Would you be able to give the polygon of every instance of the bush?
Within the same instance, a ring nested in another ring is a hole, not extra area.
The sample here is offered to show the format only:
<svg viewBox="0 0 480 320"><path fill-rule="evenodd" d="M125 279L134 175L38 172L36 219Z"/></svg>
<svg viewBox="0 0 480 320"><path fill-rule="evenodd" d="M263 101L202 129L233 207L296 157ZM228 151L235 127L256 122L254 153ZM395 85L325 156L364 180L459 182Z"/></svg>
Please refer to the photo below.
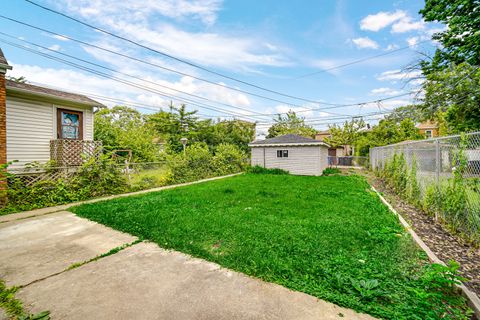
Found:
<svg viewBox="0 0 480 320"><path fill-rule="evenodd" d="M282 175L289 174L289 172L285 170L277 168L266 168L256 165L258 166L249 166L246 171L249 173L258 174L267 174Z"/></svg>
<svg viewBox="0 0 480 320"><path fill-rule="evenodd" d="M245 160L246 156L244 152L241 149L235 145L229 144L220 144L217 148L215 154L212 159L212 167L216 175L225 175L240 172L245 168L246 164Z"/></svg>
<svg viewBox="0 0 480 320"><path fill-rule="evenodd" d="M185 153L171 154L167 156L167 162L173 181L180 183L202 179L213 176L212 157L207 145L203 143L194 143L186 148Z"/></svg>
<svg viewBox="0 0 480 320"><path fill-rule="evenodd" d="M110 159L108 155L103 155L98 159L92 158L85 162L75 174L69 178L65 178L42 180L31 185L27 185L20 177L13 175L8 175L8 188L7 190L8 202L6 207L0 209L0 214L29 210L84 200L95 197L126 192L128 188L125 177L119 168ZM48 167L47 172L54 169Z"/></svg>
<svg viewBox="0 0 480 320"><path fill-rule="evenodd" d="M322 173L322 174L326 176L330 175L337 174L341 173L341 170L337 168L327 167L329 168L324 169Z"/></svg>

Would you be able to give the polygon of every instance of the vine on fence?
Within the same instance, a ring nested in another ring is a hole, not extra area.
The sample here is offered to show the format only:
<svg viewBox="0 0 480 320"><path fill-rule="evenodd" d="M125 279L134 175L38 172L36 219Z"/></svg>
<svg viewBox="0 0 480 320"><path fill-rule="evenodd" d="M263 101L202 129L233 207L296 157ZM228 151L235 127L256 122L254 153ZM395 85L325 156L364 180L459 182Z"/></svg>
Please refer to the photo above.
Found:
<svg viewBox="0 0 480 320"><path fill-rule="evenodd" d="M28 166L28 170L47 172L52 172L56 170L61 174L46 175L50 177L31 183L17 175L12 174L5 170L8 165L0 168L6 173L6 177L0 177L0 181L7 179L8 183L7 196L8 200L7 205L0 209L0 215L15 212L58 205L98 197L134 191L172 184L192 181L215 176L225 175L242 171L246 165L247 155L236 146L229 144L222 144L217 147L215 154L211 153L206 145L198 143L187 147L186 152L167 156L167 163L161 169L153 170L142 170L126 168L113 161L110 155L102 155L97 158L90 157L72 174L72 168L55 169L55 165L51 163L42 165L35 163Z"/></svg>
<svg viewBox="0 0 480 320"><path fill-rule="evenodd" d="M414 156L409 167L403 153L396 153L382 165L380 164L375 168L374 173L383 180L400 196L412 204L422 209L427 213L434 216L438 220L444 223L453 231L459 234L468 240L476 243L480 243L480 218L479 214L469 207L467 193L470 187L469 182L464 176L468 165L468 160L465 153L467 145L467 137L461 134L459 149L453 156L452 161L452 176L446 180L441 182L436 182L426 186L425 191L422 196L417 177L417 162Z"/></svg>

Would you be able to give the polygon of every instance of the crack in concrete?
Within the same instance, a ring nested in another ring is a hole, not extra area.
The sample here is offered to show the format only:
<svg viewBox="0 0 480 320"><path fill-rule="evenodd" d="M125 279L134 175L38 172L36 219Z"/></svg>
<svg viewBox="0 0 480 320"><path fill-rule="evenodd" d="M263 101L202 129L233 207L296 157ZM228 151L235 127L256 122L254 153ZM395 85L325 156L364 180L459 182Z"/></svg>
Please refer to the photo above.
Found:
<svg viewBox="0 0 480 320"><path fill-rule="evenodd" d="M71 264L70 266L63 270L49 275L32 281L26 284L20 285L16 287L21 289L31 285L64 273L90 263L101 259L117 253L125 249L135 245L144 241L140 239L138 239L132 242L124 244L120 246L114 248L105 253L96 256L88 260Z"/></svg>

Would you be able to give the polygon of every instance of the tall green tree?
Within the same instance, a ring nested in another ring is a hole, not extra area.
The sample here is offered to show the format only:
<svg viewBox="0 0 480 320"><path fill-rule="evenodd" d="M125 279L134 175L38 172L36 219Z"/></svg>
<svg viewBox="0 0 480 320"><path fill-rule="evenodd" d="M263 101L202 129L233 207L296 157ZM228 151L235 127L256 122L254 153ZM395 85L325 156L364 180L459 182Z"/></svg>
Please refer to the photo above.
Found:
<svg viewBox="0 0 480 320"><path fill-rule="evenodd" d="M423 68L426 74L446 68L452 63L459 64L465 62L475 66L480 66L480 1L476 0L426 0L424 8L420 12L425 21L442 23L446 25L446 29L433 35L433 39L438 40L442 45L436 52L432 60L423 63Z"/></svg>
<svg viewBox="0 0 480 320"><path fill-rule="evenodd" d="M368 155L370 148L396 143L408 140L416 140L424 138L419 133L418 127L416 129L415 123L411 118L405 118L399 123L395 121L387 119L381 120L378 125L373 126L369 131L362 132L356 141L355 146L357 155L364 156Z"/></svg>
<svg viewBox="0 0 480 320"><path fill-rule="evenodd" d="M268 129L268 133L267 138L270 138L282 135L289 134L295 134L311 138L315 136L316 130L312 127L304 123L306 118L297 116L295 112L290 110L285 116L278 114L276 118L273 119L275 123Z"/></svg>
<svg viewBox="0 0 480 320"><path fill-rule="evenodd" d="M399 123L408 118L416 122L421 122L425 120L425 116L422 110L422 106L420 105L413 104L411 105L401 106L396 108L389 114L385 116L385 119L390 120L396 123Z"/></svg>
<svg viewBox="0 0 480 320"><path fill-rule="evenodd" d="M96 140L101 140L105 149L111 151L121 149L132 150L133 160L137 162L148 161L154 161L158 159L159 155L159 148L154 142L155 132L152 127L147 124L141 113L134 109L123 106L116 106L113 108L102 109L95 113L94 118L94 135Z"/></svg>
<svg viewBox="0 0 480 320"><path fill-rule="evenodd" d="M361 130L365 128L366 125L363 119L351 119L353 120L344 122L343 126L339 126L335 125L329 126L329 130L331 137L326 138L325 141L329 144L334 147L353 145L355 144L360 135Z"/></svg>
<svg viewBox="0 0 480 320"><path fill-rule="evenodd" d="M424 102L421 108L425 118L441 120L440 116L444 117L449 131L455 133L469 131L480 130L480 68L466 63L462 63L458 65L453 64L444 69L433 72L429 74L423 88L425 93Z"/></svg>

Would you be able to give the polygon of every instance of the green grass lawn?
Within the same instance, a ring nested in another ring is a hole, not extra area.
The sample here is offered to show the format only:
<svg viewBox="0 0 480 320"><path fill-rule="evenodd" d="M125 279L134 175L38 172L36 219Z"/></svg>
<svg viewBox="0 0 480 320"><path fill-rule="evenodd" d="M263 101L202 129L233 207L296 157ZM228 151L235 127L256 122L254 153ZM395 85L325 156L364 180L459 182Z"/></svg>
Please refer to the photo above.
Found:
<svg viewBox="0 0 480 320"><path fill-rule="evenodd" d="M137 196L78 206L70 209L78 215L155 242L165 248L170 248L215 262L225 267L319 297L343 306L384 318L405 319L462 319L465 312L464 300L441 286L443 269L438 270L427 263L425 255L414 244L397 219L380 201L363 178L356 176L340 176L306 177L286 175L245 174L240 176Z"/></svg>

